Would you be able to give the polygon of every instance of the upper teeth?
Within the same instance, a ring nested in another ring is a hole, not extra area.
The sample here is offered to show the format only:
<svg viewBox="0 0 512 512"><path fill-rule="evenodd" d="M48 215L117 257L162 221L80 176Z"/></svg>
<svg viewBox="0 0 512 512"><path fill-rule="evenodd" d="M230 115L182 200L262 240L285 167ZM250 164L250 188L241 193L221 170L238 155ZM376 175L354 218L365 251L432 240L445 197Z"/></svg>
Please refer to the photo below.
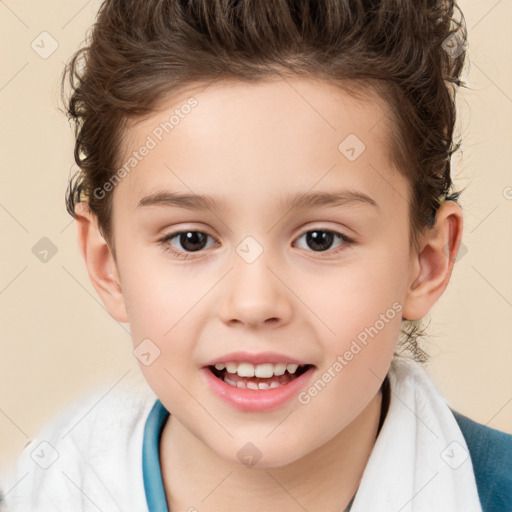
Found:
<svg viewBox="0 0 512 512"><path fill-rule="evenodd" d="M226 369L228 373L236 373L241 377L250 377L269 378L273 376L279 376L284 374L287 369L289 373L295 373L299 365L295 364L289 364L279 363L275 364L269 363L254 365L250 363L242 363L229 362L225 363L218 363L214 365L217 370L222 370Z"/></svg>

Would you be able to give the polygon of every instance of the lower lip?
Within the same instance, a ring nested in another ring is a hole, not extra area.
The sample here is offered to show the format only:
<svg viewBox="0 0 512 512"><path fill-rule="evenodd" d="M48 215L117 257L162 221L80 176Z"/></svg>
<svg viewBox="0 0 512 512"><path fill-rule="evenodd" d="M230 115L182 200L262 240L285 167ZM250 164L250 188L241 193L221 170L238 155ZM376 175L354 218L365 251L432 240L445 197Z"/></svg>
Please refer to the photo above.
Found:
<svg viewBox="0 0 512 512"><path fill-rule="evenodd" d="M279 387L275 388L260 390L254 390L246 388L239 388L228 384L218 378L206 367L201 369L203 375L212 391L227 403L244 412L260 412L269 411L280 407L292 398L297 396L303 387L304 388L311 377L315 369L312 365L308 370L288 383Z"/></svg>

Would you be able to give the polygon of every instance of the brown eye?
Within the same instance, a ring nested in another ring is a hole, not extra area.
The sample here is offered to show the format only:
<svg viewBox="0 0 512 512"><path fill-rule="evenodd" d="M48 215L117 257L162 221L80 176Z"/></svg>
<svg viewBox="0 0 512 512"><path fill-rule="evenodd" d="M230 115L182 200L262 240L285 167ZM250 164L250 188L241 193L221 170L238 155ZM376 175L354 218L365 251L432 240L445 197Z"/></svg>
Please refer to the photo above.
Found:
<svg viewBox="0 0 512 512"><path fill-rule="evenodd" d="M186 230L169 234L159 241L164 247L164 249L180 258L186 258L190 257L190 253L199 252L205 248L208 238L212 238L206 233L195 230ZM176 239L181 248L175 248L175 245L170 241Z"/></svg>
<svg viewBox="0 0 512 512"><path fill-rule="evenodd" d="M208 235L197 231L186 231L188 232L183 232L177 235L173 238L177 237L181 245L186 251L190 251L194 252L203 249Z"/></svg>
<svg viewBox="0 0 512 512"><path fill-rule="evenodd" d="M299 239L305 236L305 242L308 248L312 249L313 252L326 252L332 245L337 238L343 242L336 247L344 247L354 242L344 235L329 229L314 229L306 231ZM338 252L334 250L331 252Z"/></svg>

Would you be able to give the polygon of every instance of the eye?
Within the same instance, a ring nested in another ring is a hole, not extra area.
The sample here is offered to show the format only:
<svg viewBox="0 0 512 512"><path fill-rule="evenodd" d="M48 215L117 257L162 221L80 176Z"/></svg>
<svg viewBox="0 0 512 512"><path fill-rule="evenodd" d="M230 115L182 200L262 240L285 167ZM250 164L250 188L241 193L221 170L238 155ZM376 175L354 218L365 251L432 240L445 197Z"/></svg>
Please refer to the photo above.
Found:
<svg viewBox="0 0 512 512"><path fill-rule="evenodd" d="M169 252L178 257L179 258L186 259L190 257L190 254L174 248L171 242L175 238L185 251L194 252L198 252L205 248L205 243L208 238L214 238L206 233L195 230L185 230L169 234L159 240L165 251Z"/></svg>
<svg viewBox="0 0 512 512"><path fill-rule="evenodd" d="M191 258L193 253L201 251L207 247L207 242L208 238L215 240L211 236L204 232L196 230L184 230L168 234L158 241L162 245L164 250L181 259L187 259ZM307 245L315 252L328 252L337 253L341 251L346 247L351 245L355 242L344 234L328 229L319 229L309 230L302 234L298 240L304 237ZM329 251L328 250L337 238L341 241L337 250ZM175 238L182 249L176 249L172 242ZM214 241L213 246L219 245Z"/></svg>
<svg viewBox="0 0 512 512"><path fill-rule="evenodd" d="M298 240L305 237L306 245L313 249L313 252L324 252L331 247L336 238L340 239L343 242L337 246L342 248L340 250L344 250L344 247L349 246L355 242L344 234L328 229L323 229L319 228L317 229L309 230L300 236ZM338 253L339 250L335 250L330 252Z"/></svg>

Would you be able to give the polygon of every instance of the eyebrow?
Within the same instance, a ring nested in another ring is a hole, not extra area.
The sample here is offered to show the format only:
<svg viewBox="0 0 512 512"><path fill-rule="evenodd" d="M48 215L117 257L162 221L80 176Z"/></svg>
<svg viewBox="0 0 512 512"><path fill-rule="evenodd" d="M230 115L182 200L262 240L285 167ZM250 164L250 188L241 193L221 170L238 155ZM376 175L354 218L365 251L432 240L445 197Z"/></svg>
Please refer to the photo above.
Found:
<svg viewBox="0 0 512 512"><path fill-rule="evenodd" d="M219 206L224 209L228 207L224 201L219 201L209 196L195 194L177 193L163 191L154 193L142 198L138 203L137 208L151 206L173 206L198 210L212 210Z"/></svg>
<svg viewBox="0 0 512 512"><path fill-rule="evenodd" d="M342 190L334 192L320 192L298 193L288 196L285 200L280 202L281 207L288 210L304 209L318 207L329 207L343 206L352 203L367 204L379 209L378 205L374 199L362 192L354 190ZM157 206L178 207L196 210L213 210L220 208L227 210L227 205L225 201L216 199L212 197L204 195L181 193L176 193L165 191L160 191L141 198L136 208L152 206Z"/></svg>
<svg viewBox="0 0 512 512"><path fill-rule="evenodd" d="M283 202L281 202L281 206L288 210L302 209L326 206L342 206L353 203L366 204L379 209L377 202L373 198L362 192L354 190L339 190L341 191L329 192L303 193L298 193L291 195Z"/></svg>

